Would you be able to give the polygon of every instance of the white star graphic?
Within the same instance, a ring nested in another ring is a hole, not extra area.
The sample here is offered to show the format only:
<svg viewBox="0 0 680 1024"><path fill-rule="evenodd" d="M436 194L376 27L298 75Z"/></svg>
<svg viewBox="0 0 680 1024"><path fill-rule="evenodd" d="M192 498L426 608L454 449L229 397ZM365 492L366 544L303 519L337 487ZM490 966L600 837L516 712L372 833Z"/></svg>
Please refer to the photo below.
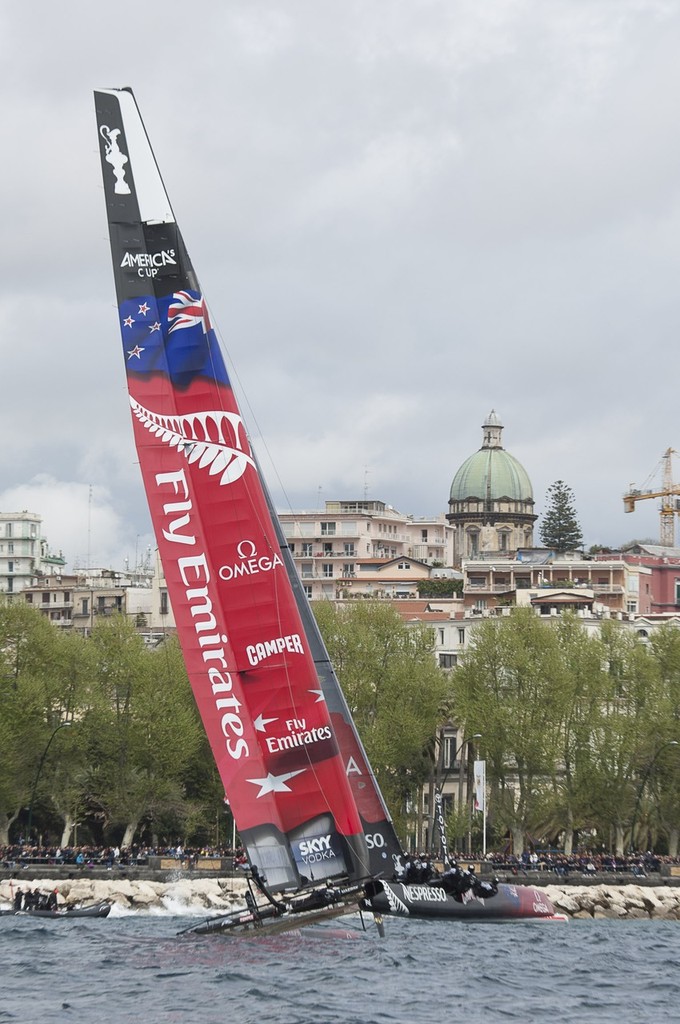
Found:
<svg viewBox="0 0 680 1024"><path fill-rule="evenodd" d="M150 307L145 302L144 304L140 305L138 310L140 314L145 315L148 311L149 313Z"/></svg>
<svg viewBox="0 0 680 1024"><path fill-rule="evenodd" d="M135 323L134 319L130 316L128 316L123 322L125 326L130 327Z"/></svg>
<svg viewBox="0 0 680 1024"><path fill-rule="evenodd" d="M151 325L150 326L150 331L153 332L158 331L161 329L161 325L158 321Z"/></svg>
<svg viewBox="0 0 680 1024"><path fill-rule="evenodd" d="M128 358L136 357L139 359L141 356L141 354L145 349L137 345L132 350L128 350Z"/></svg>
<svg viewBox="0 0 680 1024"><path fill-rule="evenodd" d="M265 732L267 724L274 722L278 720L277 718L265 719L261 713L254 721L254 726L256 731L260 731Z"/></svg>
<svg viewBox="0 0 680 1024"><path fill-rule="evenodd" d="M251 783L260 786L260 791L257 795L257 799L266 794L272 792L291 792L291 789L285 784L296 776L303 773L306 769L302 769L276 776L270 772L265 778L245 780Z"/></svg>
<svg viewBox="0 0 680 1024"><path fill-rule="evenodd" d="M309 692L316 695L316 699L315 703L324 702L325 698L322 690L310 690Z"/></svg>

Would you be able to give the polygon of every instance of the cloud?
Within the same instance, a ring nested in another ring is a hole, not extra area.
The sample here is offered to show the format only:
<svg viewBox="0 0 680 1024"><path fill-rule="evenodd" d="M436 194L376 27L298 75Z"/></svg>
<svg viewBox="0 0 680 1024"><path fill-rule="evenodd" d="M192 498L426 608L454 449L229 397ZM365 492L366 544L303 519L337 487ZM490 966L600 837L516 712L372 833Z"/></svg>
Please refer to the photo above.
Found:
<svg viewBox="0 0 680 1024"><path fill-rule="evenodd" d="M273 454L276 468L266 471L279 502L312 507L320 498L372 496L418 516L445 512L454 471L481 442L480 424L493 406L506 422L506 446L527 467L541 511L547 486L559 477L572 486L585 539L610 544L658 532L658 512L649 501L625 517L620 497L631 481L646 479L667 447L677 445L678 324L677 241L680 225L680 146L672 102L680 85L680 8L667 0L553 0L422 0L235 2L197 5L201 45L186 45L185 8L176 0L121 1L104 29L96 8L82 0L42 6L39 23L30 5L4 7L0 16L3 76L2 252L0 256L0 352L5 386L0 411L2 509L23 488L33 488L19 505L44 516L52 546L83 555L92 488L104 522L92 529L91 552L133 561L150 529L130 432L91 95L93 87L132 84L193 261L241 383L250 430ZM48 524L51 505L64 512Z"/></svg>
<svg viewBox="0 0 680 1024"><path fill-rule="evenodd" d="M111 493L105 488L71 481L58 480L47 474L40 474L26 483L0 492L0 507L5 512L37 511L42 518L42 537L46 540L53 555L60 554L66 559L67 571L89 568L133 569L149 561L149 546L153 543L151 533L136 534L130 521L126 522L113 506Z"/></svg>

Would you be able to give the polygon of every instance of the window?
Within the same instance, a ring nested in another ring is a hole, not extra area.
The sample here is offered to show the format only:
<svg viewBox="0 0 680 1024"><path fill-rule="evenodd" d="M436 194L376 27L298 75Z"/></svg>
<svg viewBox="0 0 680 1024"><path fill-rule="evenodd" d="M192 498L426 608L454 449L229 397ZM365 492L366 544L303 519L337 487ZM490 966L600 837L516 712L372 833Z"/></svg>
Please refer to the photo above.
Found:
<svg viewBox="0 0 680 1024"><path fill-rule="evenodd" d="M629 614L633 614L637 613L637 602L633 600L627 602L627 611Z"/></svg>
<svg viewBox="0 0 680 1024"><path fill-rule="evenodd" d="M13 524L11 523L7 523L6 526L6 537L10 539L13 535Z"/></svg>
<svg viewBox="0 0 680 1024"><path fill-rule="evenodd" d="M289 543L289 549L292 555L294 556L295 552L295 544L293 543Z"/></svg>
<svg viewBox="0 0 680 1024"><path fill-rule="evenodd" d="M42 603L45 604L49 603L50 599L50 593L45 591L42 595Z"/></svg>
<svg viewBox="0 0 680 1024"><path fill-rule="evenodd" d="M14 561L10 560L9 562L8 560L8 572L13 574L14 570Z"/></svg>
<svg viewBox="0 0 680 1024"><path fill-rule="evenodd" d="M403 562L403 561L398 563L398 569L403 570L407 570L411 567L409 562Z"/></svg>
<svg viewBox="0 0 680 1024"><path fill-rule="evenodd" d="M426 529L422 529L421 532L421 541L427 543L428 539L428 530Z"/></svg>
<svg viewBox="0 0 680 1024"><path fill-rule="evenodd" d="M83 598L81 602L81 610L83 615L89 615L89 598ZM161 596L161 608L162 606L162 594Z"/></svg>
<svg viewBox="0 0 680 1024"><path fill-rule="evenodd" d="M313 578L313 566L312 562L302 562L300 571L302 579L309 578Z"/></svg>
<svg viewBox="0 0 680 1024"><path fill-rule="evenodd" d="M323 545L323 554L325 557L329 557L333 555L333 546L332 542L325 542Z"/></svg>
<svg viewBox="0 0 680 1024"><path fill-rule="evenodd" d="M441 741L442 745L442 768L449 769L453 767L455 762L454 760L457 749L457 732L445 732L442 737Z"/></svg>
<svg viewBox="0 0 680 1024"><path fill-rule="evenodd" d="M457 663L457 654L439 654L439 666L444 669L450 669L455 667Z"/></svg>
<svg viewBox="0 0 680 1024"><path fill-rule="evenodd" d="M343 577L353 577L356 575L355 571L355 567L354 563L343 563L342 573Z"/></svg>
<svg viewBox="0 0 680 1024"><path fill-rule="evenodd" d="M302 557L312 557L312 543L308 542L304 542L302 545L302 549L301 553Z"/></svg>
<svg viewBox="0 0 680 1024"><path fill-rule="evenodd" d="M313 589L311 585L307 584L303 585L303 590L307 599L312 599L312 589Z"/></svg>
<svg viewBox="0 0 680 1024"><path fill-rule="evenodd" d="M680 605L680 579L676 578L675 583L675 603Z"/></svg>
<svg viewBox="0 0 680 1024"><path fill-rule="evenodd" d="M336 532L336 526L335 522L321 522L321 536L335 536Z"/></svg>
<svg viewBox="0 0 680 1024"><path fill-rule="evenodd" d="M334 574L334 567L332 563L322 563L322 575L326 578L332 578Z"/></svg>
<svg viewBox="0 0 680 1024"><path fill-rule="evenodd" d="M468 554L470 557L474 557L478 554L479 546L479 533L475 531L467 534Z"/></svg>
<svg viewBox="0 0 680 1024"><path fill-rule="evenodd" d="M27 603L32 604L33 602L33 595L29 593L25 594L25 599Z"/></svg>
<svg viewBox="0 0 680 1024"><path fill-rule="evenodd" d="M439 627L438 632L438 641L440 645L444 645L444 629Z"/></svg>
<svg viewBox="0 0 680 1024"><path fill-rule="evenodd" d="M168 594L167 590L160 590L160 614L164 616L169 614L169 605Z"/></svg>
<svg viewBox="0 0 680 1024"><path fill-rule="evenodd" d="M14 546L13 542L9 542L7 546L7 553L9 554L13 554L14 552Z"/></svg>
<svg viewBox="0 0 680 1024"><path fill-rule="evenodd" d="M465 639L465 629L463 628L458 628L458 641L460 645L464 645Z"/></svg>
<svg viewBox="0 0 680 1024"><path fill-rule="evenodd" d="M354 557L356 553L355 547L354 543L345 543L343 546L343 551L346 556Z"/></svg>

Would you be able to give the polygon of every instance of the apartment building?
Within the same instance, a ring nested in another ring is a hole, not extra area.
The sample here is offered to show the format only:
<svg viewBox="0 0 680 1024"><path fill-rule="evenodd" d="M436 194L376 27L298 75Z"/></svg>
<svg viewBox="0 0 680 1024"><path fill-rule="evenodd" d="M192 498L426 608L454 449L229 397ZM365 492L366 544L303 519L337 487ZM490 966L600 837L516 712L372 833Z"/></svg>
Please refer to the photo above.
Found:
<svg viewBox="0 0 680 1024"><path fill-rule="evenodd" d="M24 510L20 512L0 512L0 593L6 595L6 600L12 600L12 596L23 591L34 582L39 575L59 573L65 565L65 560L61 552L57 555L52 554L46 541L42 534L42 517Z"/></svg>
<svg viewBox="0 0 680 1024"><path fill-rule="evenodd" d="M279 518L308 598L315 600L360 596L373 597L400 597L417 596L416 581L429 578L437 569L451 564L453 549L453 531L444 516L419 519L405 515L381 501L359 500L326 501L324 510L279 513Z"/></svg>

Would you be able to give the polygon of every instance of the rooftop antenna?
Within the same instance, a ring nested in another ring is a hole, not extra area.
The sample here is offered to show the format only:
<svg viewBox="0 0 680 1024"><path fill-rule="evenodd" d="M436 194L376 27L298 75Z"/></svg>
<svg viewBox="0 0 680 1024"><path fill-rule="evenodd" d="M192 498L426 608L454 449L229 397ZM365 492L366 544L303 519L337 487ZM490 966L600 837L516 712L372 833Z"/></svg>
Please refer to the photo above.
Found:
<svg viewBox="0 0 680 1024"><path fill-rule="evenodd" d="M369 499L368 498L369 489L368 480L369 473L370 471L367 466L364 469L364 491L363 495L365 500Z"/></svg>
<svg viewBox="0 0 680 1024"><path fill-rule="evenodd" d="M89 485L88 508L88 517L87 540L87 570L91 569L91 526L92 504L92 497L93 489L91 484Z"/></svg>
<svg viewBox="0 0 680 1024"><path fill-rule="evenodd" d="M317 492L317 510L322 512L322 486L319 485Z"/></svg>

